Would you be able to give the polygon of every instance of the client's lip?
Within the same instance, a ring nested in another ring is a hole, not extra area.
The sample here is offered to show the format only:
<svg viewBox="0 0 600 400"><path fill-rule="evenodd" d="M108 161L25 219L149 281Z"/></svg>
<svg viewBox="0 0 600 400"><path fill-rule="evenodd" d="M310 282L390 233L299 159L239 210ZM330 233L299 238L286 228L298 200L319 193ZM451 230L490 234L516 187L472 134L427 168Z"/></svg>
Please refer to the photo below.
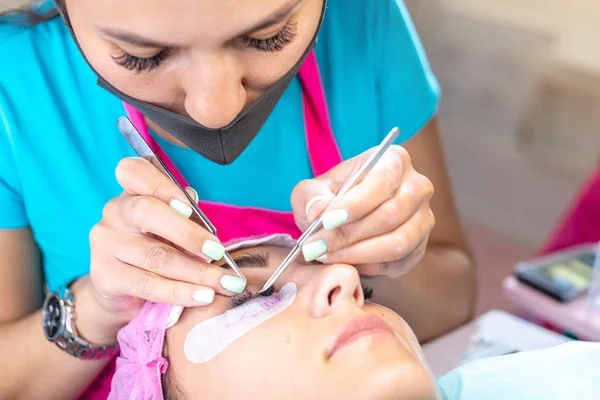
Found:
<svg viewBox="0 0 600 400"><path fill-rule="evenodd" d="M377 334L383 334L394 335L393 330L380 318L374 315L366 315L352 318L338 334L333 344L328 352L328 358L329 358L340 349L362 338Z"/></svg>

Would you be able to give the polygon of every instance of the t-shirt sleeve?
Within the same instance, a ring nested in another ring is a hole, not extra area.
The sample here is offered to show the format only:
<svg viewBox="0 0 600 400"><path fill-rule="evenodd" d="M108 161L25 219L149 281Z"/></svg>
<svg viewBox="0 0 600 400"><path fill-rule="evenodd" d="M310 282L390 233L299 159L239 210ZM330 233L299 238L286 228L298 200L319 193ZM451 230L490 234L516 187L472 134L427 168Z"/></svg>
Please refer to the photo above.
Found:
<svg viewBox="0 0 600 400"><path fill-rule="evenodd" d="M25 227L29 225L22 199L22 193L18 171L14 140L16 133L9 123L10 117L9 115L10 111L5 101L5 97L1 85L0 88L0 229L15 229Z"/></svg>
<svg viewBox="0 0 600 400"><path fill-rule="evenodd" d="M399 127L402 131L399 142L405 141L417 133L437 112L440 95L440 86L431 69L420 40L404 2L400 0L370 0L378 4L373 28L379 32L377 51L379 81L378 85L381 101L382 126L387 130L395 126Z"/></svg>

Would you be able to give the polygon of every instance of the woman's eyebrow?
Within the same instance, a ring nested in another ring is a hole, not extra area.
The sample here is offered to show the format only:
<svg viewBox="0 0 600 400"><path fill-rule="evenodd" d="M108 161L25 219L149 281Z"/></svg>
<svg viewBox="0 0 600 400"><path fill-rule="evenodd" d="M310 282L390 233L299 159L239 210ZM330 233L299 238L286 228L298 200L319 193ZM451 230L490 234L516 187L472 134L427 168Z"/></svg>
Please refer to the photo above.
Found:
<svg viewBox="0 0 600 400"><path fill-rule="evenodd" d="M288 0L285 4L273 13L265 18L265 19L254 26L246 30L245 35L264 29L280 21L284 17L290 14L294 8L300 4L303 0Z"/></svg>
<svg viewBox="0 0 600 400"><path fill-rule="evenodd" d="M98 30L113 38L127 43L141 47L162 48L167 48L176 47L174 44L144 37L133 33L107 28L97 27ZM305 0L288 0L284 5L256 25L247 30L245 34L247 34L264 29L280 21L284 17L290 14L294 8Z"/></svg>
<svg viewBox="0 0 600 400"><path fill-rule="evenodd" d="M123 31L106 28L97 27L98 30L111 37L118 40L137 46L142 47L163 48L171 47L175 47L174 45L169 43L163 42L148 38L143 37L136 34Z"/></svg>

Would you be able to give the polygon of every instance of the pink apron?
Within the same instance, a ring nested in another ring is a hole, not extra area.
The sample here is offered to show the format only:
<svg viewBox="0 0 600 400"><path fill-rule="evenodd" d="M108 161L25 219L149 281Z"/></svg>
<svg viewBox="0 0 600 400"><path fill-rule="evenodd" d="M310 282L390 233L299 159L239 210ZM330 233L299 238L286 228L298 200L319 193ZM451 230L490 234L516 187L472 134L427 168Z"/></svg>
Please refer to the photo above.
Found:
<svg viewBox="0 0 600 400"><path fill-rule="evenodd" d="M316 58L313 50L304 62L298 73L302 88L303 102L303 110L307 148L312 170L314 176L321 175L342 161L341 155L331 128L325 94ZM295 238L299 237L301 232L296 225L292 212L283 212L253 207L243 207L232 205L199 201L199 206L218 229L220 241L226 242L232 239L277 233L289 233ZM176 177L184 186L188 186L185 179L165 153L158 146L148 131L143 115L129 105L125 104L125 108L130 119L150 144L158 155ZM115 364L113 360L79 398L89 400L106 399L110 391L111 379L114 373Z"/></svg>
<svg viewBox="0 0 600 400"><path fill-rule="evenodd" d="M537 254L543 255L555 252L580 244L599 242L600 238L600 165L587 180L582 187L579 193L559 221L553 232L552 231L545 243ZM573 334L557 326L552 322L538 317L530 312L520 311L519 313L521 317L531 322L538 324L544 328L566 336L573 339L587 340L584 338L578 338Z"/></svg>
<svg viewBox="0 0 600 400"><path fill-rule="evenodd" d="M588 179L582 188L575 201L571 204L569 209L542 249L541 253L544 254L556 251L576 245L591 242L596 242L600 240L600 166Z"/></svg>

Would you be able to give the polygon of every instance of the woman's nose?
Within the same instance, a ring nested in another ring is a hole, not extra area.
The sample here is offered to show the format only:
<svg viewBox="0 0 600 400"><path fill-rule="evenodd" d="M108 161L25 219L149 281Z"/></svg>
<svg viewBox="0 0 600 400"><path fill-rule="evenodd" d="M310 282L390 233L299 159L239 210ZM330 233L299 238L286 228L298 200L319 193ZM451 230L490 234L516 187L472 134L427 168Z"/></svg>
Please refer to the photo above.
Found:
<svg viewBox="0 0 600 400"><path fill-rule="evenodd" d="M358 273L356 269L350 265L340 264L335 264L330 266L322 267L321 273L316 276L316 281L311 282L314 286L311 298L310 310L314 318L322 318L331 315L337 311L358 306L361 307L364 305L364 298Z"/></svg>
<svg viewBox="0 0 600 400"><path fill-rule="evenodd" d="M246 91L243 85L242 74L234 61L226 59L224 55L201 56L194 60L194 67L187 72L183 83L185 92L185 110L192 119L208 128L216 129L224 127L231 123L242 110L246 104Z"/></svg>

